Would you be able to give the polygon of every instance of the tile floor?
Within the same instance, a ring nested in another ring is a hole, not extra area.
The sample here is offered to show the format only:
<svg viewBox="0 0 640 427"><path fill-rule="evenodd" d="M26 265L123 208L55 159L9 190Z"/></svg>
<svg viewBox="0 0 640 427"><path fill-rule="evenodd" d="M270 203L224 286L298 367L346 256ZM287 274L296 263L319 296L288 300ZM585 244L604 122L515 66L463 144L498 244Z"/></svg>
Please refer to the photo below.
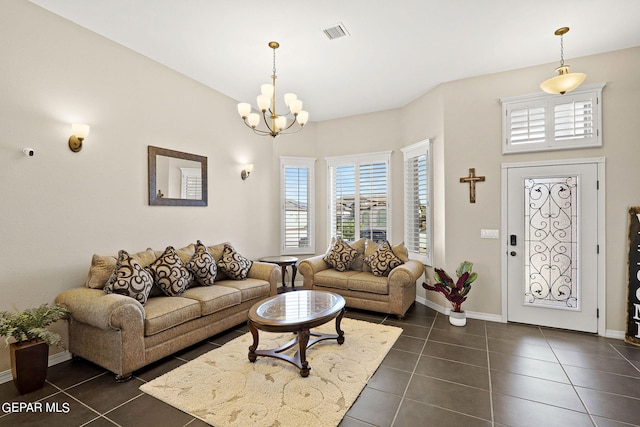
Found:
<svg viewBox="0 0 640 427"><path fill-rule="evenodd" d="M465 328L450 327L446 317L420 304L416 304L401 322L396 317L349 309L347 316L359 319L402 326L404 332L341 423L340 427L392 426L397 427L420 426L619 426L640 425L640 348L615 340L584 334L513 324L503 324L469 319ZM50 367L45 388L25 396L19 396L11 382L0 385L0 405L9 402L40 402L51 405L57 402L58 414L7 413L0 406L0 426L118 426L153 427L178 426L202 427L207 424L138 391L140 385L246 332L246 326L239 326L136 372L134 378L127 383L117 384L110 373L86 361L69 361Z"/></svg>

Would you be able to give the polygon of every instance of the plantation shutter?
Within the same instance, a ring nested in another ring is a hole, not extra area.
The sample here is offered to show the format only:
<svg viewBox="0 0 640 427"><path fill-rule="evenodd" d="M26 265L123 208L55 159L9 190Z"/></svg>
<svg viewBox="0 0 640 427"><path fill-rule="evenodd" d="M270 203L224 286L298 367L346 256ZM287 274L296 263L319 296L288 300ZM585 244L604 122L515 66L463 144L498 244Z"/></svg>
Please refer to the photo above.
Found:
<svg viewBox="0 0 640 427"><path fill-rule="evenodd" d="M355 192L355 175L356 169L355 165L341 165L332 167L331 179L332 177L331 188L333 193L331 199L331 237L341 238L345 240L355 240L355 219L356 215Z"/></svg>
<svg viewBox="0 0 640 427"><path fill-rule="evenodd" d="M201 172L199 168L180 168L181 172L181 199L198 200L202 200L202 183Z"/></svg>
<svg viewBox="0 0 640 427"><path fill-rule="evenodd" d="M532 143L540 143L545 141L545 105L535 104L524 104L511 106L507 111L509 126L509 141L512 145Z"/></svg>
<svg viewBox="0 0 640 427"><path fill-rule="evenodd" d="M282 224L281 228L282 232L282 254L315 253L315 248L313 233L314 226L313 217L313 166L316 159L282 157L281 162L281 189L282 209L281 218Z"/></svg>
<svg viewBox="0 0 640 427"><path fill-rule="evenodd" d="M561 103L554 106L554 140L587 139L593 138L596 131L595 126L594 103L598 100L590 96L576 96L569 102Z"/></svg>
<svg viewBox="0 0 640 427"><path fill-rule="evenodd" d="M359 237L365 237L380 243L384 242L387 238L387 170L386 163L382 162L361 164L359 170L359 180L360 184L359 199L359 216L360 232Z"/></svg>
<svg viewBox="0 0 640 427"><path fill-rule="evenodd" d="M390 239L389 227L390 221L390 178L389 165L390 151L385 153L365 154L356 157L352 156L328 158L329 194L329 237L338 237L348 241L353 241L364 237L379 242Z"/></svg>
<svg viewBox="0 0 640 427"><path fill-rule="evenodd" d="M405 245L412 259L416 259L428 265L432 264L432 231L431 222L432 214L431 191L431 162L430 141L426 140L403 149L404 154L405 196Z"/></svg>
<svg viewBox="0 0 640 427"><path fill-rule="evenodd" d="M600 127L602 112L601 97L604 84L596 84L576 89L569 94L561 95L538 94L513 97L501 99L503 114L503 153L541 151L574 148L598 147L602 145L602 137Z"/></svg>

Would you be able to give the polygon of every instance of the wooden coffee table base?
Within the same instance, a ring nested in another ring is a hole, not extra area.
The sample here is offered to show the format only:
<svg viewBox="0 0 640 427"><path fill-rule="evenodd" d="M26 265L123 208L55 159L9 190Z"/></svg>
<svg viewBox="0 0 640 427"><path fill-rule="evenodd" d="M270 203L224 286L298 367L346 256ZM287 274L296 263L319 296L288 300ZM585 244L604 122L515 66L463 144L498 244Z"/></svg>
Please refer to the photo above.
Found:
<svg viewBox="0 0 640 427"><path fill-rule="evenodd" d="M253 338L253 343L249 348L248 358L251 363L255 362L258 356L270 357L280 359L288 362L299 368L301 377L308 377L311 368L308 364L306 357L306 352L308 348L320 341L331 339L336 339L339 345L344 344L344 331L340 330L340 325L344 312L343 308L336 318L336 334L325 334L312 331L307 328L294 331L286 331L279 328L275 330L268 328L270 332L294 332L296 335L292 340L281 346L275 349L257 350L259 342L259 329L267 330L249 319L248 326ZM299 348L293 357L281 353L295 346L298 343Z"/></svg>

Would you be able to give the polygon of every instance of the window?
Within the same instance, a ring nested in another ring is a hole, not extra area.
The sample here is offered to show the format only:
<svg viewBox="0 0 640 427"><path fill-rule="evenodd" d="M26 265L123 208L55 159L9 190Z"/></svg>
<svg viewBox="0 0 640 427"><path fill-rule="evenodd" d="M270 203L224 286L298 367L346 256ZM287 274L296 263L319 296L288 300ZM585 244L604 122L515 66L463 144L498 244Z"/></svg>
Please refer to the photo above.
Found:
<svg viewBox="0 0 640 427"><path fill-rule="evenodd" d="M337 237L352 241L365 237L380 243L391 239L390 232L391 217L390 152L327 158L329 183L328 187L329 213L329 237Z"/></svg>
<svg viewBox="0 0 640 427"><path fill-rule="evenodd" d="M314 191L314 158L281 157L280 161L281 169L281 230L282 254L315 254L314 228L315 230L313 201L315 200Z"/></svg>
<svg viewBox="0 0 640 427"><path fill-rule="evenodd" d="M181 199L198 200L202 200L202 177L200 168L180 168L181 174Z"/></svg>
<svg viewBox="0 0 640 427"><path fill-rule="evenodd" d="M430 140L425 140L402 149L404 156L405 221L404 238L411 259L415 259L427 265L432 265L432 247L433 243L432 220L432 167L431 144Z"/></svg>
<svg viewBox="0 0 640 427"><path fill-rule="evenodd" d="M573 148L596 147L602 145L601 119L601 110L602 106L601 97L604 84L582 86L566 95L556 95L540 94L506 98L501 99L503 116L503 154L518 152L527 152Z"/></svg>

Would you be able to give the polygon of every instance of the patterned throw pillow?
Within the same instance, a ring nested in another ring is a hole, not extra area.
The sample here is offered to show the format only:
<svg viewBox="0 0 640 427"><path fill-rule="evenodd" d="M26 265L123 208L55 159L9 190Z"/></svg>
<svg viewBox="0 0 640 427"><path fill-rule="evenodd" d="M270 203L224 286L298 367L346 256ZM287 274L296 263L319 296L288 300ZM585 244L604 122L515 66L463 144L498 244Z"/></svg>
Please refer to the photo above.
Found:
<svg viewBox="0 0 640 427"><path fill-rule="evenodd" d="M243 280L246 278L253 263L252 261L244 257L234 250L232 246L228 244L225 244L221 258L218 262L218 267L230 278L234 280Z"/></svg>
<svg viewBox="0 0 640 427"><path fill-rule="evenodd" d="M190 261L186 264L186 268L193 273L198 283L204 286L209 286L214 284L217 272L217 266L213 257L209 252L206 246L202 244L198 239L195 252Z"/></svg>
<svg viewBox="0 0 640 427"><path fill-rule="evenodd" d="M118 254L115 269L110 278L105 285L104 290L107 294L115 293L131 297L135 299L143 305L146 304L153 282L152 276L134 259L125 251L121 250Z"/></svg>
<svg viewBox="0 0 640 427"><path fill-rule="evenodd" d="M322 258L335 269L342 272L348 270L351 264L356 258L358 255L358 251L340 238L338 238L329 252Z"/></svg>
<svg viewBox="0 0 640 427"><path fill-rule="evenodd" d="M162 255L155 261L146 268L151 274L156 285L168 296L179 296L187 289L194 279L193 274L185 268L181 260L172 246L168 246Z"/></svg>
<svg viewBox="0 0 640 427"><path fill-rule="evenodd" d="M384 241L376 250L364 259L364 261L371 269L372 273L376 276L381 277L386 276L396 267L403 264L403 261L395 255L388 241Z"/></svg>

